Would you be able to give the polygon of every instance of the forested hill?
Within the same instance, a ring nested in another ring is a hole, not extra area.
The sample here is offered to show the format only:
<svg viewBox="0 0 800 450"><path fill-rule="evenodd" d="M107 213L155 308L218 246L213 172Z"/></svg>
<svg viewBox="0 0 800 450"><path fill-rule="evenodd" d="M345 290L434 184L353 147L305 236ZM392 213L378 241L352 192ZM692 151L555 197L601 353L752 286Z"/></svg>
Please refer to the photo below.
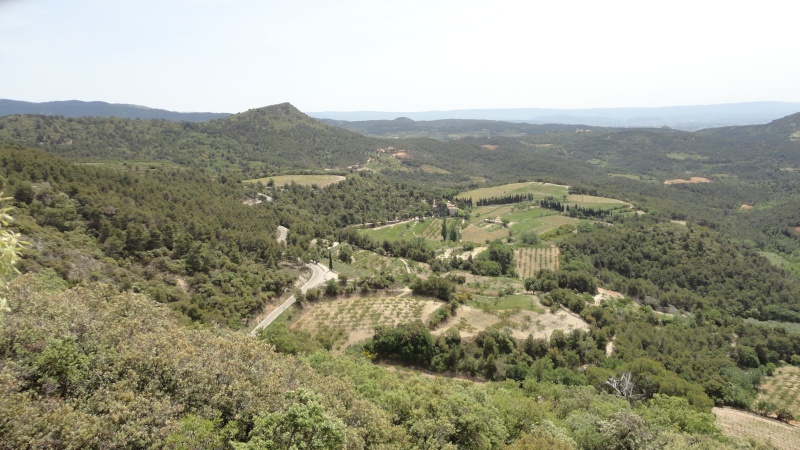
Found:
<svg viewBox="0 0 800 450"><path fill-rule="evenodd" d="M537 125L533 124L487 120L455 119L446 119L426 121L417 121L404 117L391 120L345 121L339 120L321 119L321 122L370 136L383 137L435 137L441 139L450 139L462 137L509 136L516 136L528 134L540 134L550 132L571 132L578 128L582 129L588 127L580 125L548 124Z"/></svg>
<svg viewBox="0 0 800 450"><path fill-rule="evenodd" d="M701 135L713 136L725 139L738 140L754 143L785 146L791 142L800 142L800 135L796 134L800 131L800 112L799 112L762 125L756 125L718 128L703 130L697 133Z"/></svg>
<svg viewBox="0 0 800 450"><path fill-rule="evenodd" d="M127 104L115 104L97 101L88 102L75 100L46 102L38 103L4 99L0 99L0 116L10 115L33 114L70 117L110 117L148 119L164 119L172 121L181 121L200 122L227 117L229 113L191 112L177 112Z"/></svg>
<svg viewBox="0 0 800 450"><path fill-rule="evenodd" d="M42 148L52 153L72 159L85 160L117 160L166 161L185 166L205 168L220 173L238 170L245 174L255 176L271 174L289 170L315 170L348 166L363 163L380 144L374 140L348 131L322 124L303 114L287 103L252 110L215 121L200 123L111 118L70 118L47 116L8 116L0 118L0 141L11 141Z"/></svg>

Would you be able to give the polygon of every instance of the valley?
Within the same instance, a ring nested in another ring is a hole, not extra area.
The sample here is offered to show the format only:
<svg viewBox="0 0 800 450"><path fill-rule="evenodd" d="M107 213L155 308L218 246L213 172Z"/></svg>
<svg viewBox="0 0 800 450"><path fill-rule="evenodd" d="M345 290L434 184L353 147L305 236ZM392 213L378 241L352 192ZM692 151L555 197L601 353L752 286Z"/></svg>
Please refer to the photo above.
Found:
<svg viewBox="0 0 800 450"><path fill-rule="evenodd" d="M800 202L798 173L784 168L800 166L795 114L768 124L686 131L668 129L541 126L453 120L447 123L376 121L348 124L312 119L287 103L202 122L23 115L0 117L0 182L10 216L2 225L26 241L7 284L9 310L0 314L0 439L7 446L93 447L98 436L118 447L180 447L202 433L206 443L195 448L240 448L298 407L344 437L348 448L614 448L614 443L635 435L640 448L791 448L798 441L797 368L800 364ZM769 402L771 418L740 416L762 409Z"/></svg>

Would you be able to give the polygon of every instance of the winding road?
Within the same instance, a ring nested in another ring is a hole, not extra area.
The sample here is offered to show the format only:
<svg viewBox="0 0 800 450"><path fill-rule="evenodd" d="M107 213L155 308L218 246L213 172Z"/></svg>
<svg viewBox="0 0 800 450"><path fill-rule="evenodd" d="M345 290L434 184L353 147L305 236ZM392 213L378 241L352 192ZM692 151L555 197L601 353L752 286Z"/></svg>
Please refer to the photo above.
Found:
<svg viewBox="0 0 800 450"><path fill-rule="evenodd" d="M324 283L328 280L337 278L337 274L331 271L327 268L317 263L310 263L305 266L312 271L312 276L301 288L301 292L305 293L309 290ZM267 327L281 314L288 309L291 305L295 303L296 299L292 294L286 301L271 312L250 332L250 336L255 336L259 329Z"/></svg>

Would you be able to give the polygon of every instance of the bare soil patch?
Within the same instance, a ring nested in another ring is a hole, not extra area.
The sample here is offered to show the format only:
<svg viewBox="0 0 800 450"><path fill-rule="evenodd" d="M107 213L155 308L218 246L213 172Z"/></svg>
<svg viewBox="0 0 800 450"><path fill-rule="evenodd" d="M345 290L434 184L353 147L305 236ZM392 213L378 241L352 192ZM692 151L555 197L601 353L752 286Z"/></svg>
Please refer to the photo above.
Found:
<svg viewBox="0 0 800 450"><path fill-rule="evenodd" d="M677 179L665 180L664 185L682 184L706 183L713 182L710 179L702 177L692 177L688 179Z"/></svg>
<svg viewBox="0 0 800 450"><path fill-rule="evenodd" d="M746 204L742 204L740 208L740 210L751 210L753 209L753 205Z"/></svg>
<svg viewBox="0 0 800 450"><path fill-rule="evenodd" d="M594 302L597 307L604 301L612 299L624 298L624 295L616 291L609 290L602 288L598 288L598 294L594 296Z"/></svg>
<svg viewBox="0 0 800 450"><path fill-rule="evenodd" d="M473 338L481 331L491 328L509 329L514 339L523 340L532 334L536 338L548 339L554 330L558 329L567 332L577 329L588 331L589 325L578 316L564 309L552 313L547 310L543 313L524 310L506 310L488 311L466 305L462 305L454 316L432 333L437 336L452 326L459 329L462 338Z"/></svg>
<svg viewBox="0 0 800 450"><path fill-rule="evenodd" d="M717 422L724 435L742 438L752 438L769 443L780 449L791 450L800 449L800 428L771 419L765 418L754 414L731 408L712 408L717 418Z"/></svg>
<svg viewBox="0 0 800 450"><path fill-rule="evenodd" d="M480 146L483 147L481 148L492 150L496 150L498 147L498 145L485 144Z"/></svg>

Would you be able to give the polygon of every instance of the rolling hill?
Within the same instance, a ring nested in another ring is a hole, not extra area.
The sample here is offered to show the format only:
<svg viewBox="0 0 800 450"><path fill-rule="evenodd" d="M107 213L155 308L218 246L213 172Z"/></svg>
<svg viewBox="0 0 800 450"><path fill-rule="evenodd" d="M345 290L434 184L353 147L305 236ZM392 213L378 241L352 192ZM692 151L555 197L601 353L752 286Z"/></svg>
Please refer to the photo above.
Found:
<svg viewBox="0 0 800 450"><path fill-rule="evenodd" d="M148 119L163 119L173 121L201 122L226 117L229 113L193 112L177 112L136 105L122 104L116 104L98 101L87 102L75 100L43 102L38 103L4 99L0 99L0 116L29 114L70 117L110 117Z"/></svg>

